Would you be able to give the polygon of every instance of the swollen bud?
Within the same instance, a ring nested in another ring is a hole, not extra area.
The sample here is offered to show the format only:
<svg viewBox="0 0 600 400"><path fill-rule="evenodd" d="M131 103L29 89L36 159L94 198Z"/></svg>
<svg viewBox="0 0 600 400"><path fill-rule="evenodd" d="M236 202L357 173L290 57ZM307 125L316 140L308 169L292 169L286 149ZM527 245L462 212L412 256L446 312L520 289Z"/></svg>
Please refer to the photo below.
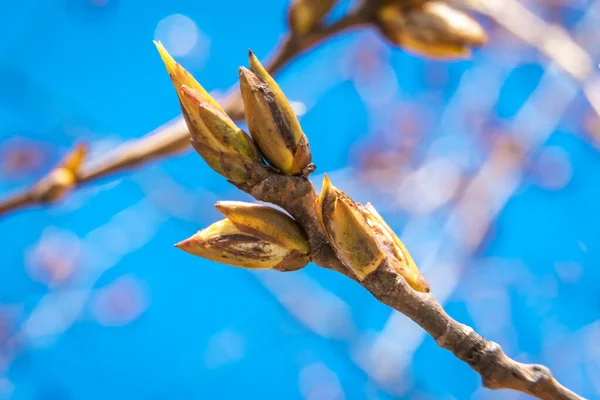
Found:
<svg viewBox="0 0 600 400"><path fill-rule="evenodd" d="M214 224L191 237L177 244L177 247L191 254L214 261L238 267L257 269L273 269L281 271L293 271L303 268L310 261L308 256L310 249L305 235L292 218L281 212L266 206L237 202L218 202L216 208L228 218Z"/></svg>
<svg viewBox="0 0 600 400"><path fill-rule="evenodd" d="M429 285L418 269L412 257L402 242L372 205L368 202L366 206L359 205L361 209L380 244L381 248L387 253L389 262L393 266L397 273L401 275L414 290L422 292L430 292Z"/></svg>
<svg viewBox="0 0 600 400"><path fill-rule="evenodd" d="M208 163L211 168L231 181L237 183L247 182L251 175L253 168L262 165L261 157L250 137L239 128L235 124L227 114L209 104L204 102L201 93L183 84L178 92L184 118L190 132L191 144L200 156Z"/></svg>
<svg viewBox="0 0 600 400"><path fill-rule="evenodd" d="M381 249L366 219L358 205L343 192L334 187L327 176L325 175L321 193L317 200L318 214L327 237L336 254L343 264L350 269L359 280L363 280L368 275L376 270L385 259L385 254Z"/></svg>
<svg viewBox="0 0 600 400"><path fill-rule="evenodd" d="M219 110L224 112L220 105L216 101L197 81L192 75L173 59L173 57L169 54L160 41L153 41L164 63L177 92L178 92L182 85L185 85L199 93L200 97L204 100L202 102L208 103Z"/></svg>
<svg viewBox="0 0 600 400"><path fill-rule="evenodd" d="M291 29L295 34L303 35L312 30L312 28L320 22L334 6L337 0L293 0L290 6L288 14L288 22Z"/></svg>
<svg viewBox="0 0 600 400"><path fill-rule="evenodd" d="M228 219L244 231L255 234L265 239L276 243L289 250L294 250L306 254L310 251L306 236L293 219L286 214L270 207L249 203L234 201L221 201L216 204L216 208Z"/></svg>
<svg viewBox="0 0 600 400"><path fill-rule="evenodd" d="M154 42L166 66L179 98L183 116L190 132L190 137L192 145L198 153L209 165L213 169L234 183L244 183L249 179L252 169L263 165L261 155L249 136L236 126L231 119L219 105L194 78L191 74L173 60L160 42Z"/></svg>
<svg viewBox="0 0 600 400"><path fill-rule="evenodd" d="M379 28L385 37L394 44L421 55L440 59L463 58L470 56L472 47L479 47L485 43L487 39L486 33L479 23L468 15L440 1L431 1L415 7L404 7L397 3L391 3L382 7L378 12L377 16Z"/></svg>
<svg viewBox="0 0 600 400"><path fill-rule="evenodd" d="M244 103L246 120L252 137L268 162L287 175L299 175L311 162L311 154L308 141L290 104L277 84L260 63L251 51L250 53L250 70L241 67L239 73L240 85Z"/></svg>
<svg viewBox="0 0 600 400"><path fill-rule="evenodd" d="M414 290L422 292L429 292L429 286L418 270L412 258L403 244L400 240L371 205L363 206L356 203L343 192L332 185L329 179L325 174L322 191L316 202L317 214L327 237L338 258L352 271L359 280L363 280L378 268L382 262L387 261L407 282Z"/></svg>

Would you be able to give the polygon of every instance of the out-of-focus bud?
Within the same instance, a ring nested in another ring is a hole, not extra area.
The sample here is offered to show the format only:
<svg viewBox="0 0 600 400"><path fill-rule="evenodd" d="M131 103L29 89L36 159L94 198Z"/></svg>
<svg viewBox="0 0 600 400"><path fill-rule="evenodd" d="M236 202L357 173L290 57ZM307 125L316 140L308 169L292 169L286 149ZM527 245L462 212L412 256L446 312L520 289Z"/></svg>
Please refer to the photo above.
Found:
<svg viewBox="0 0 600 400"><path fill-rule="evenodd" d="M192 145L198 153L214 170L233 182L238 183L248 182L252 169L262 164L261 157L250 137L239 128L235 124L224 112L203 101L202 94L190 87L183 85L178 92L184 118L188 126Z"/></svg>
<svg viewBox="0 0 600 400"><path fill-rule="evenodd" d="M252 52L249 53L250 71L241 66L239 74L240 85L244 103L246 120L252 137L269 163L287 175L299 175L311 162L311 154L308 141L291 106L278 85L259 62Z"/></svg>
<svg viewBox="0 0 600 400"><path fill-rule="evenodd" d="M297 34L303 35L311 31L313 27L321 21L334 6L338 0L293 0L289 7L288 18L289 25L292 31Z"/></svg>
<svg viewBox="0 0 600 400"><path fill-rule="evenodd" d="M173 57L169 54L160 41L153 41L164 63L177 92L178 92L182 85L188 86L198 92L204 103L208 103L219 110L225 112L216 101L197 81L192 75L173 59Z"/></svg>
<svg viewBox="0 0 600 400"><path fill-rule="evenodd" d="M361 281L377 269L381 263L385 260L401 275L414 290L422 292L429 292L429 286L418 270L412 258L403 244L383 219L371 205L363 206L356 203L343 192L333 186L325 174L322 191L317 200L316 204L317 214L328 239L338 257Z"/></svg>
<svg viewBox="0 0 600 400"><path fill-rule="evenodd" d="M40 193L41 200L45 202L54 202L60 199L77 184L77 176L84 162L88 152L88 146L85 144L79 144L63 158L63 159L52 171L37 184L34 190Z"/></svg>
<svg viewBox="0 0 600 400"><path fill-rule="evenodd" d="M482 46L487 39L486 33L479 23L468 15L440 1L431 1L415 7L406 7L398 3L391 3L382 7L378 12L378 25L384 36L394 44L421 55L440 59L465 58L471 55L470 48Z"/></svg>
<svg viewBox="0 0 600 400"><path fill-rule="evenodd" d="M179 248L187 252L210 260L234 266L255 269L273 269L281 271L293 271L303 268L309 261L309 255L310 248L305 235L292 218L281 212L266 206L236 202L219 202L216 208L228 218L218 222L175 245Z"/></svg>
<svg viewBox="0 0 600 400"><path fill-rule="evenodd" d="M382 249L388 253L388 259L391 264L396 270L408 283L414 290L422 292L430 292L429 285L418 269L412 257L402 242L372 205L368 202L366 206L360 206L365 216L370 227L373 229Z"/></svg>
<svg viewBox="0 0 600 400"><path fill-rule="evenodd" d="M363 280L368 275L376 270L385 258L385 254L381 249L368 223L359 206L343 192L334 187L325 174L322 191L317 201L317 212L327 237L338 258L354 273L359 280Z"/></svg>

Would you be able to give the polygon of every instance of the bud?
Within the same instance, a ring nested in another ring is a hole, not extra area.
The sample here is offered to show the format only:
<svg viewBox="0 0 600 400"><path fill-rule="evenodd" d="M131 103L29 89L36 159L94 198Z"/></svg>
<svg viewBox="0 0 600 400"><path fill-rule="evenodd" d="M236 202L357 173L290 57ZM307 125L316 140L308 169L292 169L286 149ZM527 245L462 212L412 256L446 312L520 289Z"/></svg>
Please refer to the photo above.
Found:
<svg viewBox="0 0 600 400"><path fill-rule="evenodd" d="M303 268L310 261L308 256L310 249L306 237L292 218L281 212L266 206L236 202L218 202L216 208L228 218L220 221L201 231L188 239L176 244L177 247L189 253L214 261L234 266L255 269L273 269L281 271L293 271Z"/></svg>
<svg viewBox="0 0 600 400"><path fill-rule="evenodd" d="M250 137L239 128L235 124L224 112L203 101L201 93L183 84L178 92L184 118L189 129L192 145L198 153L209 165L214 170L234 183L244 183L250 178L252 169L262 164L261 157Z"/></svg>
<svg viewBox="0 0 600 400"><path fill-rule="evenodd" d="M381 250L372 230L358 205L343 192L333 186L325 174L322 191L317 201L318 214L327 237L336 254L343 264L352 271L359 280L363 280L368 275L376 270L385 258L385 253Z"/></svg>
<svg viewBox="0 0 600 400"><path fill-rule="evenodd" d="M42 201L47 202L52 202L57 201L63 197L65 193L74 188L77 182L77 176L84 162L88 152L88 148L86 144L79 144L63 158L59 164L46 176L38 182L34 190L39 193Z"/></svg>
<svg viewBox="0 0 600 400"><path fill-rule="evenodd" d="M325 174L322 191L316 205L318 217L331 245L339 259L361 280L376 270L383 261L387 261L407 282L414 290L422 292L429 292L429 286L420 273L404 245L373 207L368 203L366 207L356 203L343 192L333 186Z"/></svg>
<svg viewBox="0 0 600 400"><path fill-rule="evenodd" d="M296 250L307 255L310 250L306 236L293 219L286 214L270 207L249 203L233 201L221 201L216 204L216 208L228 219L242 230L262 237L266 240L272 241L285 248L291 250Z"/></svg>
<svg viewBox="0 0 600 400"><path fill-rule="evenodd" d="M190 132L191 142L194 148L210 167L234 183L240 183L247 182L251 174L251 170L262 163L262 158L256 147L249 136L240 129L236 125L220 106L193 77L189 72L175 62L159 41L155 43L164 62L175 87L179 98L183 116Z"/></svg>
<svg viewBox="0 0 600 400"><path fill-rule="evenodd" d="M239 73L240 85L244 103L246 120L252 137L269 163L287 175L300 175L311 162L311 155L308 141L290 104L277 84L260 63L252 52L249 52L250 70L241 67Z"/></svg>
<svg viewBox="0 0 600 400"><path fill-rule="evenodd" d="M388 254L388 260L398 274L402 276L414 290L426 293L430 291L429 285L418 269L412 257L404 245L393 231L371 204L368 202L366 206L360 206L366 218L369 225L373 230L380 243L381 248L385 250Z"/></svg>
<svg viewBox="0 0 600 400"><path fill-rule="evenodd" d="M204 103L208 103L215 108L223 112L225 112L212 96L200 85L192 75L173 59L173 57L169 54L160 41L153 41L164 63L177 92L178 92L182 85L185 85L195 90L203 100Z"/></svg>
<svg viewBox="0 0 600 400"><path fill-rule="evenodd" d="M293 0L290 6L288 14L288 21L291 29L295 34L303 35L311 31L334 6L337 0Z"/></svg>
<svg viewBox="0 0 600 400"><path fill-rule="evenodd" d="M393 43L408 50L424 56L443 59L456 58L465 58L471 55L470 47L478 47L484 44L487 39L486 33L479 23L468 15L440 1L431 1L415 7L404 7L396 2L383 6L378 12L377 16L379 27L385 37Z"/></svg>

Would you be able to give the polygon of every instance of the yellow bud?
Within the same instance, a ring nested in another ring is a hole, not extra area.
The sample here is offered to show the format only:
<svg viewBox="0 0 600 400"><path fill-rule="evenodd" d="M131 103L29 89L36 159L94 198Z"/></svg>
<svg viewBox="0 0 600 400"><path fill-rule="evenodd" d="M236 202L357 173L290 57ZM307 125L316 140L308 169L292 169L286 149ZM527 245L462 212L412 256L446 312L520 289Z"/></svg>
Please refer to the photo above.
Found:
<svg viewBox="0 0 600 400"><path fill-rule="evenodd" d="M293 0L289 7L288 18L289 26L293 32L300 35L304 35L313 29L327 14L334 6L337 0Z"/></svg>
<svg viewBox="0 0 600 400"><path fill-rule="evenodd" d="M386 256L373 234L372 230L358 205L343 192L332 186L329 179L325 174L322 191L317 201L318 214L327 237L336 254L343 264L353 272L358 279L362 280L371 273L375 271L384 260Z"/></svg>
<svg viewBox="0 0 600 400"><path fill-rule="evenodd" d="M171 79L177 92L183 84L184 85L195 90L202 98L204 103L208 103L223 112L224 112L220 105L216 101L197 81L192 75L173 59L173 57L169 54L160 41L153 41L165 65Z"/></svg>
<svg viewBox="0 0 600 400"><path fill-rule="evenodd" d="M254 205L235 202L221 202L216 206L229 219L222 220L199 232L193 236L177 244L177 247L191 254L214 261L238 267L257 269L273 269L283 271L293 271L305 267L309 261L309 246L304 234L291 218L283 213L265 206Z"/></svg>
<svg viewBox="0 0 600 400"><path fill-rule="evenodd" d="M408 50L424 56L443 59L456 58L462 58L470 56L470 47L479 47L485 43L487 39L486 33L479 23L468 15L440 1L430 1L418 6L408 8L396 3L391 3L382 7L378 12L377 18L379 27L384 36L393 43Z"/></svg>
<svg viewBox="0 0 600 400"><path fill-rule="evenodd" d="M356 275L359 280L363 280L380 266L383 261L387 261L407 282L414 290L422 292L429 292L429 285L422 276L411 256L404 245L373 207L368 203L366 207L356 203L343 192L333 186L325 174L322 191L316 202L317 215L324 231L330 243L338 258Z"/></svg>
<svg viewBox="0 0 600 400"><path fill-rule="evenodd" d="M365 206L360 206L367 219L369 225L375 233L375 236L379 241L381 248L385 250L388 255L389 262L414 290L426 293L430 291L429 285L418 269L412 257L402 242L372 205L369 203Z"/></svg>
<svg viewBox="0 0 600 400"><path fill-rule="evenodd" d="M40 193L41 200L45 202L54 202L59 200L69 191L74 188L77 182L77 176L86 158L88 152L88 148L86 144L79 144L63 158L59 164L46 176L38 182L34 190Z"/></svg>
<svg viewBox="0 0 600 400"><path fill-rule="evenodd" d="M262 164L260 155L250 137L239 128L235 124L224 112L203 101L202 94L184 84L178 92L184 118L188 126L192 145L198 153L214 170L233 182L239 183L246 182L253 168Z"/></svg>
<svg viewBox="0 0 600 400"><path fill-rule="evenodd" d="M242 202L232 201L221 201L216 204L216 208L228 219L243 231L256 234L264 239L275 243L289 250L295 250L307 254L310 250L306 236L296 223L290 216L271 207Z"/></svg>
<svg viewBox="0 0 600 400"><path fill-rule="evenodd" d="M292 108L285 96L277 84L260 63L256 57L250 52L250 70L241 67L239 75L240 85L244 103L246 120L252 137L269 163L287 175L299 175L311 162L311 154L307 139L303 132Z"/></svg>

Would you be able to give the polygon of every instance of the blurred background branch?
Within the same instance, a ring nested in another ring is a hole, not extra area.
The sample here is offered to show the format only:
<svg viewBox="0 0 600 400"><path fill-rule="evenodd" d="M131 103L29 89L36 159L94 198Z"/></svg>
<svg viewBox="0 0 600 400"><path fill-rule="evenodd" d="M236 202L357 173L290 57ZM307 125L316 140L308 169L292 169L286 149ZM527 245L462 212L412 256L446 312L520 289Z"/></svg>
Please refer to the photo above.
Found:
<svg viewBox="0 0 600 400"><path fill-rule="evenodd" d="M162 158L177 154L189 148L189 133L182 118L178 117L141 139L135 140L124 144L96 160L91 160L79 166L73 173L73 180L60 196L50 197L48 192L61 183L56 181L56 175L52 172L30 188L13 195L6 199L0 201L0 216L7 213L29 206L42 204L59 200L67 190L117 172L136 167L153 161ZM373 6L371 2L365 1L359 6L338 20L330 24L318 26L302 36L289 32L277 47L270 61L266 63L266 68L271 74L275 74L296 57L321 42L342 32L367 24L372 18ZM243 118L243 107L239 90L234 87L222 102L225 110L235 121Z"/></svg>

